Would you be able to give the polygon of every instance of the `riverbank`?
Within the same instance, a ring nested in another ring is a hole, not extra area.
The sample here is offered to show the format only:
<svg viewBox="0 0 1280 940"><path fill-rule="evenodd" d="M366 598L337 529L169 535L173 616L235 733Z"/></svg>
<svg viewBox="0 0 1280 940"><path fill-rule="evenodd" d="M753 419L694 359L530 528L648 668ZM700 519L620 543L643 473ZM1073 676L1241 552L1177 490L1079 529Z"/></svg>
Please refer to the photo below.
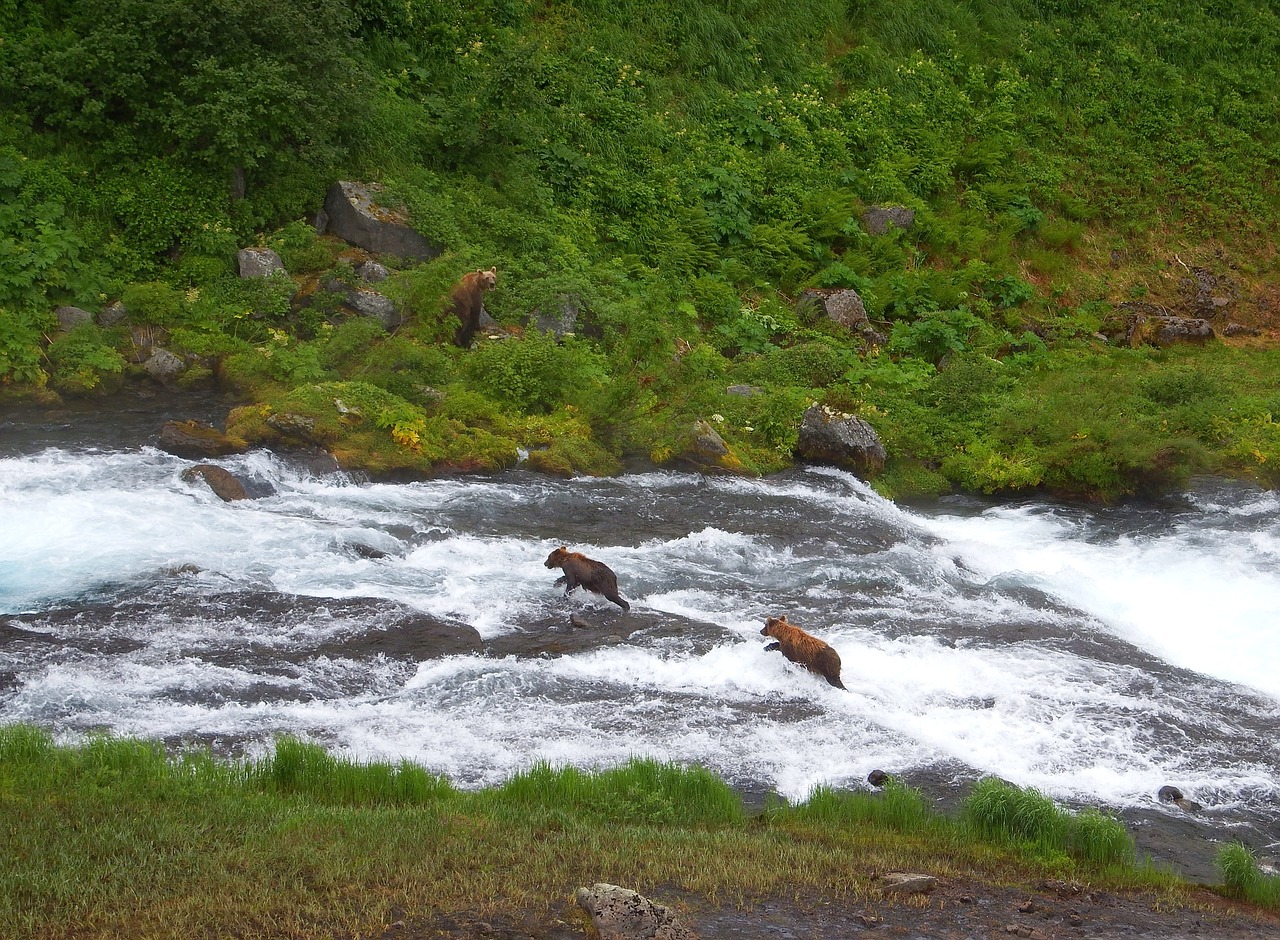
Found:
<svg viewBox="0 0 1280 940"><path fill-rule="evenodd" d="M480 936L558 940L585 935L585 920L570 901L576 887L606 881L627 885L671 907L702 937L766 938L855 936L867 930L945 939L992 931L1047 938L1071 936L1252 937L1280 927L1280 915L1235 902L1138 863L1120 830L1101 816L1061 814L1036 795L995 784L975 791L956 819L929 811L918 793L892 781L876 793L817 792L801 805L774 804L750 815L725 784L703 771L641 761L597 775L539 767L494 789L466 793L410 764L352 764L288 739L258 761L225 762L197 753L169 756L152 743L100 738L69 748L28 727L0 728L0 777L7 850L0 858L0 932L11 938L200 936L420 938ZM895 871L923 872L937 881L925 894L896 895L882 876Z"/></svg>

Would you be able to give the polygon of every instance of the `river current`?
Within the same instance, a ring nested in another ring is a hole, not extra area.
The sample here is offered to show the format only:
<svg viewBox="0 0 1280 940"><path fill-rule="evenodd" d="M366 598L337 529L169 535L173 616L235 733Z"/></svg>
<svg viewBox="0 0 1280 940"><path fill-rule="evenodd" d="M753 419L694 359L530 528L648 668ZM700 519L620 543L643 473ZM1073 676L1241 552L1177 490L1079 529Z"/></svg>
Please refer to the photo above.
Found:
<svg viewBox="0 0 1280 940"><path fill-rule="evenodd" d="M799 800L817 784L858 789L875 768L945 791L991 774L1073 804L1104 805L1141 824L1168 818L1212 841L1237 838L1274 852L1280 832L1280 507L1276 493L1213 480L1168 503L1099 508L1045 501L993 502L957 497L906 506L885 500L848 472L814 466L759 480L647 471L610 479L555 479L521 471L405 484L370 483L260 451L216 461L244 480L256 498L230 504L180 476L192 463L153 446L165 411L145 401L110 411L0 413L0 722L32 722L69 741L97 729L239 754L261 752L277 734L296 734L358 759L410 759L467 787L493 784L540 761L598 769L638 755L708 766L748 795L772 791ZM845 692L764 649L763 618L782 613L840 651ZM582 589L566 598L542 561L562 544L613 567L630 613ZM1191 823L1155 794L1171 784L1204 807Z"/></svg>

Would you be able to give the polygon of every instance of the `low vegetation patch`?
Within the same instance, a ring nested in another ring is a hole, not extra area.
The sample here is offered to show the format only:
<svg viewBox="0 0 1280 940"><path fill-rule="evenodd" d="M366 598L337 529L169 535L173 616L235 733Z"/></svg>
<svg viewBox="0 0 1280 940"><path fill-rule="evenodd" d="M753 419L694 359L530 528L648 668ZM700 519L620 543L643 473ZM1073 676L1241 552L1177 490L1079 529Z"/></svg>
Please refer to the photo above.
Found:
<svg viewBox="0 0 1280 940"><path fill-rule="evenodd" d="M134 937L202 933L215 923L221 933L298 937L367 933L394 920L393 911L542 910L565 901L577 886L605 879L645 889L670 885L708 897L739 898L804 890L844 897L875 897L874 873L901 869L1019 884L1048 876L1084 879L1101 886L1179 892L1178 879L1137 862L1122 827L1097 813L1068 814L1037 794L985 780L956 820L930 811L919 793L892 780L881 793L820 790L795 806L776 800L760 815L749 815L731 787L703 769L639 759L601 772L539 765L490 790L466 791L412 763L354 762L297 739L282 738L262 757L223 761L202 750L169 754L159 743L97 736L68 746L27 725L0 727L0 789L6 850L0 857L0 931L7 937Z"/></svg>

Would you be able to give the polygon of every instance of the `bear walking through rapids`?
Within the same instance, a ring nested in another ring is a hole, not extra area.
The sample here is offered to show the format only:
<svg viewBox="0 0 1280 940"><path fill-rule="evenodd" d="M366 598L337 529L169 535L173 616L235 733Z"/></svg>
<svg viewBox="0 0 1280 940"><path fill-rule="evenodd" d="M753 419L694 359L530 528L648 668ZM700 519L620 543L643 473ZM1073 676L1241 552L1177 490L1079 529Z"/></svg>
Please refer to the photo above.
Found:
<svg viewBox="0 0 1280 940"><path fill-rule="evenodd" d="M825 642L809 634L802 629L788 622L785 616L768 618L760 634L773 637L776 641L764 647L768 651L781 651L788 660L804 666L810 671L825 678L828 683L837 688L845 689L840 677L841 661L837 652Z"/></svg>
<svg viewBox="0 0 1280 940"><path fill-rule="evenodd" d="M551 568L559 567L563 573L553 584L557 585L564 584L566 596L579 586L601 595L625 610L631 609L629 603L620 596L615 573L604 563L594 560L581 553L568 551L566 546L561 546L549 554L544 567Z"/></svg>

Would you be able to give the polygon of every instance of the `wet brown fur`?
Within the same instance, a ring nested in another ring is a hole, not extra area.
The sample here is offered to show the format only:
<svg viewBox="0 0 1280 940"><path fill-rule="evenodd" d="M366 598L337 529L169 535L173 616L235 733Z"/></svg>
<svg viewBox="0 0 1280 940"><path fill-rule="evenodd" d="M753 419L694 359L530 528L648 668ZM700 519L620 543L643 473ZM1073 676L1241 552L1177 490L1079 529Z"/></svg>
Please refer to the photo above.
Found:
<svg viewBox="0 0 1280 940"><path fill-rule="evenodd" d="M462 348L467 348L479 327L481 314L483 307L483 292L494 287L496 283L496 267L487 270L477 270L464 275L451 291L452 310L460 322L454 337L455 344Z"/></svg>
<svg viewBox="0 0 1280 940"><path fill-rule="evenodd" d="M812 672L825 678L828 683L840 689L845 689L840 677L841 661L837 652L825 642L809 634L802 629L788 622L785 615L778 617L768 617L760 634L772 637L777 641L766 646L766 651L779 650L789 660L803 666Z"/></svg>
<svg viewBox="0 0 1280 940"><path fill-rule="evenodd" d="M620 596L615 573L606 565L577 552L569 552L564 545L550 553L544 567L551 568L559 567L564 574L553 583L566 585L565 592L566 596L579 586L601 595L626 610L630 609L629 603Z"/></svg>

